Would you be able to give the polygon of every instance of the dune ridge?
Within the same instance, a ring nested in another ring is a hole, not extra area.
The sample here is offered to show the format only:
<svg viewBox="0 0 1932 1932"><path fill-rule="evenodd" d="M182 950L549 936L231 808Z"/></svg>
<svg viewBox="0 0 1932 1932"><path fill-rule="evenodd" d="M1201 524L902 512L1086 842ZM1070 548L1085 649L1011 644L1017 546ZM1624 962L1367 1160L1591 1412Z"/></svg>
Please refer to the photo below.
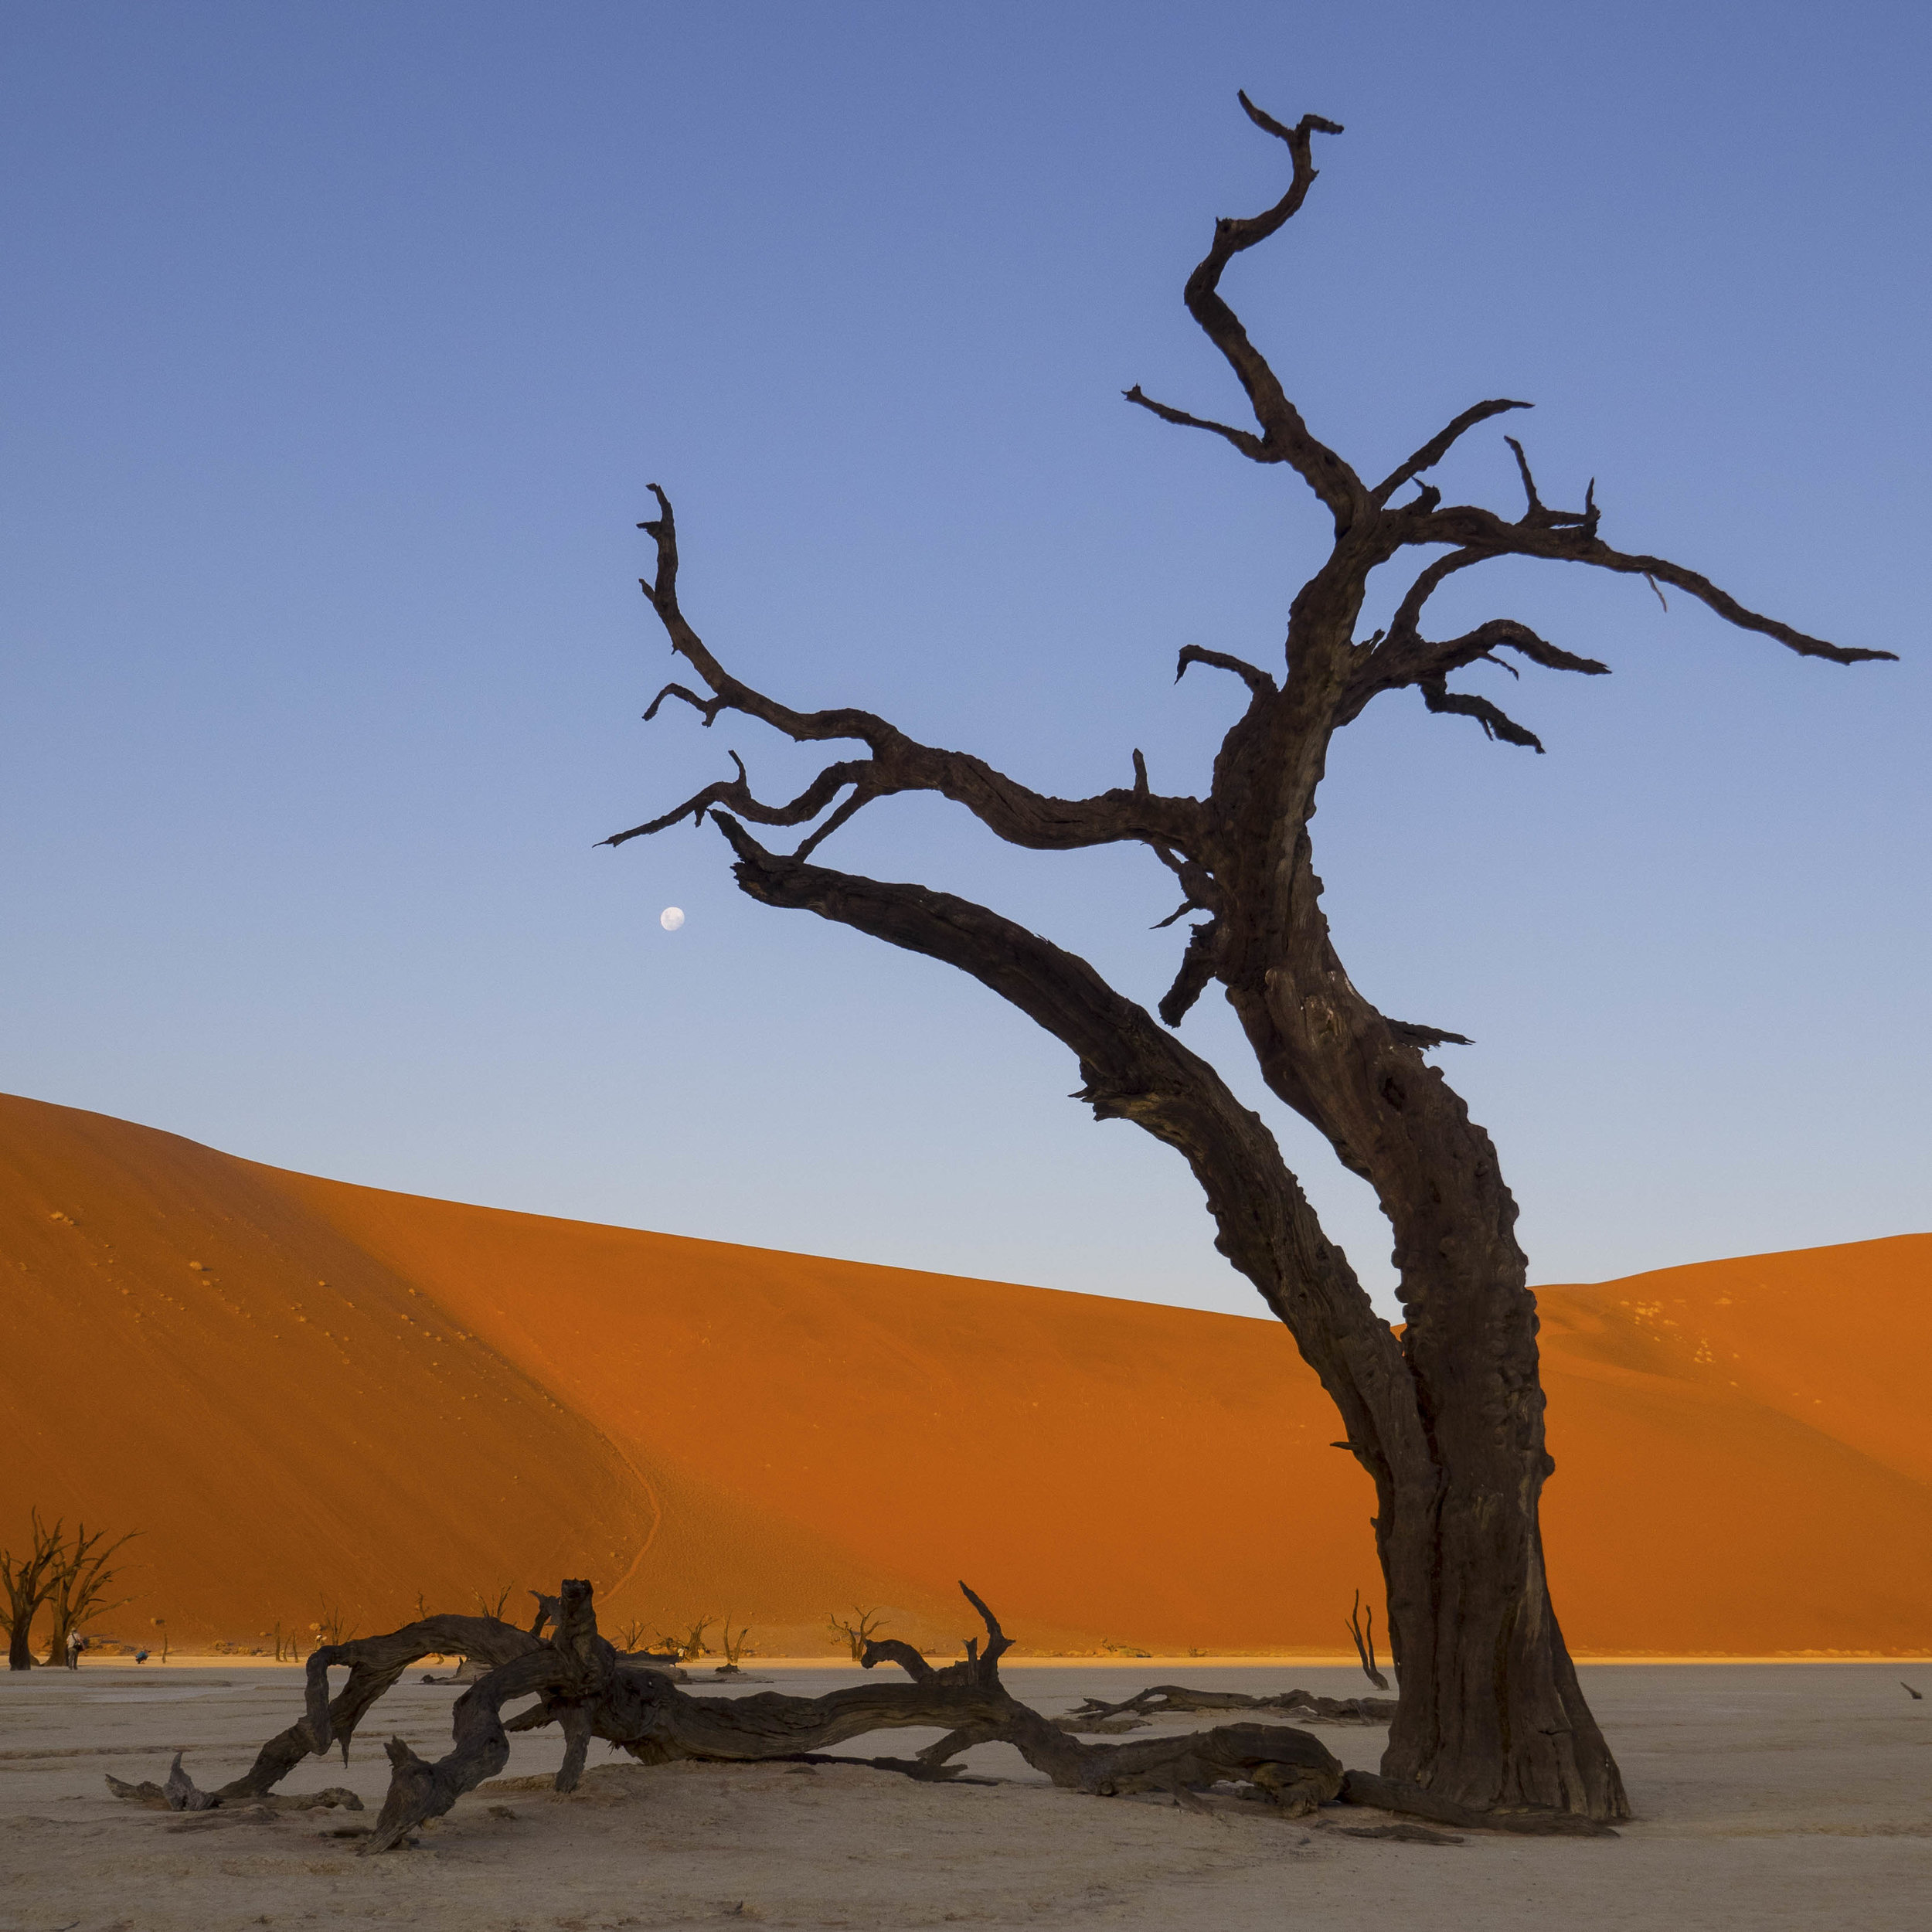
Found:
<svg viewBox="0 0 1932 1932"><path fill-rule="evenodd" d="M647 1634L729 1610L774 1654L828 1651L825 1617L856 1603L887 1606L897 1631L947 1645L962 1631L954 1580L968 1577L1033 1649L1334 1652L1352 1590L1376 1597L1368 1481L1333 1442L1334 1412L1277 1323L801 1256L420 1199L274 1169L107 1116L0 1096L0 1275L10 1287L0 1539L15 1535L29 1507L141 1529L131 1604L107 1623L142 1634L163 1614L173 1641L255 1641L276 1621L306 1631L325 1600L366 1631L488 1593L590 1574L613 1626L635 1619ZM1579 1655L1922 1653L1932 1641L1932 1455L1916 1372L1931 1328L1932 1235L1676 1267L1606 1284L1539 1288L1553 1454L1545 1532L1558 1607Z"/></svg>

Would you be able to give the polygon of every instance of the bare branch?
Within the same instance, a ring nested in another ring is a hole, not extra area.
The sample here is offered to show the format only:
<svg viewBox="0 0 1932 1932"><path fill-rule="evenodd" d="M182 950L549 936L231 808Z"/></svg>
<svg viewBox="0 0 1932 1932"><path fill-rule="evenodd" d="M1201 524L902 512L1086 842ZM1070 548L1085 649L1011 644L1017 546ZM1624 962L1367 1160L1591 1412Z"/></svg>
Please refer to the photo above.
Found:
<svg viewBox="0 0 1932 1932"><path fill-rule="evenodd" d="M1190 665L1198 663L1227 671L1241 678L1257 699L1278 696L1279 687L1267 673L1242 659L1230 655L1191 645L1183 647L1178 655L1175 682L1179 683Z"/></svg>
<svg viewBox="0 0 1932 1932"><path fill-rule="evenodd" d="M801 859L808 858L821 845L866 805L882 794L878 787L866 781L856 784L850 795L825 820L798 845L794 855Z"/></svg>
<svg viewBox="0 0 1932 1932"><path fill-rule="evenodd" d="M719 711L725 707L726 701L723 697L702 699L681 684L672 682L663 688L642 715L643 722L653 722L665 699L675 696L701 713L705 726L712 726Z"/></svg>
<svg viewBox="0 0 1932 1932"><path fill-rule="evenodd" d="M1440 678L1425 678L1417 680L1429 710L1434 713L1452 713L1475 717L1488 736L1543 753L1545 748L1536 736L1515 723L1488 700L1472 695L1449 692Z"/></svg>
<svg viewBox="0 0 1932 1932"><path fill-rule="evenodd" d="M1271 448L1257 434L1210 420L1200 418L1147 396L1138 383L1123 393L1124 399L1174 425L1199 428L1223 437L1243 454L1260 463L1275 463L1286 460L1285 451Z"/></svg>
<svg viewBox="0 0 1932 1932"><path fill-rule="evenodd" d="M1417 575L1392 618L1387 634L1391 640L1412 639L1417 635L1421 613L1428 600L1449 577L1482 562L1498 553L1492 548L1480 546L1470 546L1434 560Z"/></svg>
<svg viewBox="0 0 1932 1932"><path fill-rule="evenodd" d="M1514 651L1543 668L1592 675L1608 675L1609 666L1551 645L1521 622L1496 618L1457 638L1434 643L1420 638L1410 626L1391 636L1358 661L1338 722L1349 723L1376 695L1412 685L1435 689L1442 701L1430 702L1431 709L1459 712L1484 719L1485 730L1514 743L1536 743L1519 728L1481 699L1454 699L1442 686L1447 675L1478 662L1488 661L1516 675L1515 668L1494 654L1501 648ZM1441 560L1431 570L1454 566L1455 558Z"/></svg>
<svg viewBox="0 0 1932 1932"><path fill-rule="evenodd" d="M1513 452L1526 494L1528 514L1534 516L1544 512L1522 445L1515 437L1505 436L1504 439Z"/></svg>
<svg viewBox="0 0 1932 1932"><path fill-rule="evenodd" d="M828 808L847 784L856 788L831 824L812 835L808 851L872 799L908 791L934 791L963 805L1002 839L1034 849L1073 849L1109 843L1142 842L1189 852L1200 841L1203 824L1199 801L1152 793L1140 769L1134 787L1071 801L1039 794L970 755L923 745L876 714L852 708L802 713L778 702L731 675L685 619L677 592L679 563L675 512L665 491L653 484L661 514L638 526L651 535L658 553L656 577L639 580L675 651L696 668L714 695L707 699L677 683L665 687L645 715L651 718L667 697L675 697L699 711L708 726L722 711L734 711L757 719L799 743L854 739L868 747L871 757L833 764L787 805L764 806L751 793L741 762L735 780L717 781L671 811L598 842L616 846L723 805L757 824L804 825Z"/></svg>
<svg viewBox="0 0 1932 1932"><path fill-rule="evenodd" d="M849 784L855 787L854 798L841 808L836 823L843 823L863 804L888 788L879 784L872 760L845 760L825 768L797 798L784 805L770 806L760 803L751 793L743 761L734 750L727 753L737 770L734 779L717 781L660 818L598 841L600 845L617 846L636 837L650 835L689 818L695 825L702 823L706 812L715 805L725 805L758 823L777 826L802 825L817 817ZM814 836L820 839L834 828L829 824Z"/></svg>
<svg viewBox="0 0 1932 1932"><path fill-rule="evenodd" d="M1434 437L1417 451L1376 488L1372 499L1378 506L1385 505L1399 488L1440 461L1461 437L1471 427L1501 413L1534 406L1530 403L1503 398L1481 402L1461 413Z"/></svg>
<svg viewBox="0 0 1932 1932"><path fill-rule="evenodd" d="M1420 576L1403 607L1429 594L1450 570L1503 555L1581 563L1620 573L1643 577L1679 588L1736 628L1770 637L1800 655L1843 663L1896 660L1896 654L1888 651L1839 646L1810 635L1745 607L1709 579L1669 560L1618 551L1597 538L1581 518L1546 512L1553 523L1508 522L1489 510L1468 505L1442 508L1417 522L1406 542L1459 546L1452 556L1440 560Z"/></svg>
<svg viewBox="0 0 1932 1932"><path fill-rule="evenodd" d="M1374 509L1368 492L1349 464L1313 435L1267 360L1251 342L1236 313L1218 292L1220 275L1233 257L1273 236L1300 209L1317 175L1311 160L1311 137L1316 133L1340 134L1341 125L1310 114L1291 128L1259 109L1242 92L1240 104L1255 125L1287 144L1293 161L1290 186L1276 205L1256 217L1218 219L1210 249L1188 278L1183 298L1191 315L1223 355L1241 383L1263 434L1259 438L1155 404L1134 389L1128 397L1167 420L1220 434L1254 461L1288 463L1332 513L1339 532Z"/></svg>

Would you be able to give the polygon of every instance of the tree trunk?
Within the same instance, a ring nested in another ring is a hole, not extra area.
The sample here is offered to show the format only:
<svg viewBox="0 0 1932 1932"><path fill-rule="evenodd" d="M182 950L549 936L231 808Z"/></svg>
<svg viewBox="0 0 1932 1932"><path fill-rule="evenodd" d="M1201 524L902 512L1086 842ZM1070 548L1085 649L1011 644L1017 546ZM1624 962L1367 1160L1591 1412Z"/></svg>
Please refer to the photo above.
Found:
<svg viewBox="0 0 1932 1932"><path fill-rule="evenodd" d="M1428 1238L1447 1257L1424 1285L1420 1217L1406 1207L1397 1226L1413 1321L1401 1338L1376 1312L1342 1252L1328 1240L1266 1124L1232 1095L1214 1069L1074 956L983 907L923 888L862 879L766 852L728 820L740 888L763 903L808 910L966 970L1058 1036L1080 1056L1085 1099L1099 1118L1128 1118L1184 1154L1205 1192L1221 1251L1257 1287L1338 1406L1352 1451L1378 1485L1376 1534L1402 1707L1383 1768L1387 1777L1474 1809L1549 1807L1602 1820L1628 1815L1615 1766L1581 1696L1549 1604L1536 1512L1549 1461L1543 1448L1534 1305L1509 1225L1515 1213L1484 1135L1438 1075L1366 1005L1405 1094L1432 1096L1434 1121L1420 1140L1406 1128L1416 1198L1466 1230L1468 1190L1445 1185L1459 1165L1441 1151L1454 1145L1488 1207L1492 1240L1458 1247L1446 1232ZM1370 1064L1352 1049L1315 1067L1335 1092L1376 1090ZM1467 1279L1447 1265L1472 1249L1476 1272ZM1376 1096L1383 1112L1420 1117Z"/></svg>
<svg viewBox="0 0 1932 1932"><path fill-rule="evenodd" d="M1345 1165L1372 1183L1391 1227L1406 1321L1400 1344L1413 1424L1350 1445L1378 1485L1377 1547L1384 1574L1391 1655L1400 1673L1401 1708L1383 1764L1384 1774L1477 1810L1543 1806L1605 1820L1629 1815L1616 1764L1583 1697L1549 1601L1538 1517L1542 1485L1555 1467L1545 1446L1535 1300L1514 1231L1518 1211L1490 1138L1415 1042L1434 1031L1390 1022L1355 989L1333 948L1306 830L1325 757L1308 759L1277 806L1274 835L1257 842L1271 859L1243 910L1226 917L1236 937L1229 995L1270 1089L1325 1134ZM1246 948L1237 942L1245 927L1260 938ZM1244 953L1266 970L1242 972Z"/></svg>
<svg viewBox="0 0 1932 1932"><path fill-rule="evenodd" d="M27 1671L35 1667L30 1647L30 1617L22 1615L15 1621L10 1634L9 1655L9 1669L14 1672Z"/></svg>

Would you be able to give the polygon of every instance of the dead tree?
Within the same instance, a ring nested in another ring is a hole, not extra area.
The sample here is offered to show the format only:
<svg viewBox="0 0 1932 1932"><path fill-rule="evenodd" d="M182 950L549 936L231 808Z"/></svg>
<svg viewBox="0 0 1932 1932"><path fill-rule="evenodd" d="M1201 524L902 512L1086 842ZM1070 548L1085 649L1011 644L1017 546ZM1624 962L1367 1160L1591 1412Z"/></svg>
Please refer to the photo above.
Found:
<svg viewBox="0 0 1932 1932"><path fill-rule="evenodd" d="M1378 1667L1374 1638L1372 1604L1366 1607L1365 1629L1361 1594L1356 1590L1348 1624L1362 1671L1377 1689L1386 1691L1389 1687L1387 1680Z"/></svg>
<svg viewBox="0 0 1932 1932"><path fill-rule="evenodd" d="M106 1532L87 1532L83 1522L77 1524L73 1543L59 1545L51 1570L46 1600L52 1614L46 1660L50 1665L69 1663L69 1638L92 1621L131 1600L125 1597L110 1602L106 1596L119 1573L111 1560L138 1532L128 1532L111 1543L104 1541Z"/></svg>
<svg viewBox="0 0 1932 1932"><path fill-rule="evenodd" d="M740 1627L734 1635L732 1627L731 1613L728 1611L722 1621L720 1644L726 1662L719 1668L719 1674L736 1673L739 1669L741 1658L747 1653L749 1627Z"/></svg>
<svg viewBox="0 0 1932 1932"><path fill-rule="evenodd" d="M885 1614L878 1609L865 1609L855 1605L852 1614L855 1622L833 1616L828 1618L828 1628L836 1641L844 1641L848 1646L852 1662L856 1664L861 1662L866 1647L883 1626Z"/></svg>
<svg viewBox="0 0 1932 1932"><path fill-rule="evenodd" d="M5 1617L9 1634L9 1668L13 1672L27 1671L34 1668L30 1643L32 1621L51 1592L64 1543L62 1525L57 1522L50 1529L42 1523L36 1510L30 1512L29 1543L25 1553L17 1556L12 1550L0 1551L0 1588L5 1597L0 1614Z"/></svg>
<svg viewBox="0 0 1932 1932"><path fill-rule="evenodd" d="M1579 509L1546 505L1513 438L1526 504L1517 516L1449 500L1427 476L1472 427L1526 405L1504 398L1474 403L1372 484L1313 433L1219 288L1225 270L1294 216L1315 180L1311 140L1341 130L1312 114L1289 128L1240 97L1251 121L1285 147L1293 172L1283 198L1257 216L1219 219L1183 300L1244 391L1253 428L1205 420L1130 389L1127 400L1165 422L1206 431L1253 463L1291 469L1332 517L1333 548L1291 600L1282 661L1274 671L1196 644L1180 650L1176 676L1201 666L1236 679L1247 702L1220 746L1206 798L1157 793L1138 750L1131 784L1082 799L1040 794L971 755L920 743L880 716L853 707L801 711L746 684L714 655L685 613L672 505L655 485L655 571L641 586L672 647L706 688L668 684L645 715L675 698L710 725L727 712L758 720L801 744L857 743L787 803L762 801L734 752L735 774L607 844L709 818L732 846L740 888L769 906L806 910L969 973L1064 1043L1080 1062L1082 1099L1100 1119L1128 1119L1181 1152L1204 1190L1221 1250L1284 1321L1342 1413L1343 1441L1376 1485L1375 1534L1401 1704L1384 1764L1388 1777L1478 1809L1526 1804L1613 1818L1627 1809L1616 1766L1580 1691L1546 1587L1538 1511L1547 1456L1533 1300L1495 1148L1426 1054L1463 1036L1382 1014L1352 984L1330 940L1308 832L1332 737L1382 694L1413 689L1430 712L1473 719L1490 740L1542 751L1536 736L1484 697L1451 688L1451 676L1504 653L1550 670L1598 676L1608 669L1502 617L1445 638L1425 628L1430 597L1451 578L1501 557L1581 564L1679 590L1730 623L1807 656L1842 664L1893 654L1835 646L1750 610L1694 570L1606 543L1593 484ZM1198 913L1157 1021L1077 957L985 906L918 884L886 883L808 862L830 834L882 798L937 792L1015 846L1056 852L1138 843L1178 881L1182 904L1165 923ZM1344 1166L1372 1185L1392 1228L1405 1324L1400 1335L1376 1313L1345 1256L1325 1235L1268 1129L1172 1031L1214 983L1231 1004L1270 1090L1323 1134ZM1356 637L1370 578L1409 563L1388 628ZM760 844L750 826L813 828L789 855Z"/></svg>

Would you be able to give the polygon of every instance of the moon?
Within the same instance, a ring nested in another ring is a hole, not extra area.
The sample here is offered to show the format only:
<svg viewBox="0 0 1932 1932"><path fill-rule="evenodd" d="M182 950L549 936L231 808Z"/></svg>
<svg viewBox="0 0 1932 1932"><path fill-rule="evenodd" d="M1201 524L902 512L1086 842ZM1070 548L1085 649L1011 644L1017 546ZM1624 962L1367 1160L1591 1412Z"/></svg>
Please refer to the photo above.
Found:
<svg viewBox="0 0 1932 1932"><path fill-rule="evenodd" d="M666 932L674 932L682 927L685 920L685 914L681 908L674 906L666 907L660 914L660 924Z"/></svg>

